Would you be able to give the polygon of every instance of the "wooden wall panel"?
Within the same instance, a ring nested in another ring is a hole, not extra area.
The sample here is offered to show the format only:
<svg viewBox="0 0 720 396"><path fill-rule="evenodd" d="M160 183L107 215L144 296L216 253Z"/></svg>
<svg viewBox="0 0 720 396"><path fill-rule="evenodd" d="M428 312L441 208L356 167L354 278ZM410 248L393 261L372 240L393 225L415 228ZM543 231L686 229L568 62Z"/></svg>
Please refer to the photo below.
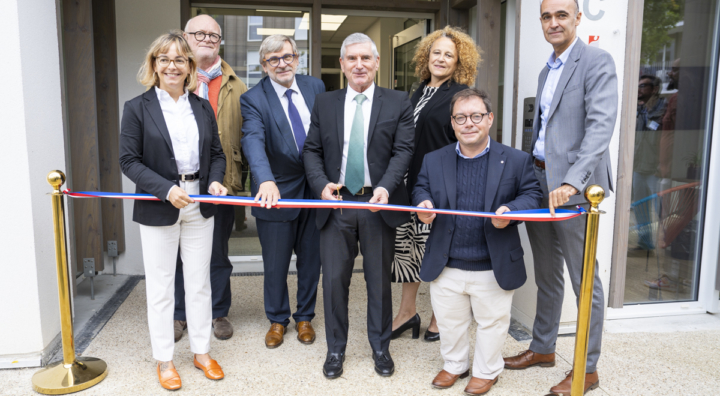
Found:
<svg viewBox="0 0 720 396"><path fill-rule="evenodd" d="M100 187L101 191L116 192L122 192L122 178L119 163L119 115L117 53L115 14L115 0L93 0L92 4L95 71L95 89L97 101L97 126L99 159ZM125 252L125 240L123 206L120 200L102 199L101 203L102 219L103 250L107 250L107 241L116 241L118 252Z"/></svg>
<svg viewBox="0 0 720 396"><path fill-rule="evenodd" d="M499 97L500 45L501 31L501 0L477 0L477 43L483 51L482 57L483 61L479 67L475 86L484 90L489 94L495 111L502 103L498 103ZM496 121L490 131L490 135L493 139L497 139L497 123Z"/></svg>
<svg viewBox="0 0 720 396"><path fill-rule="evenodd" d="M94 55L92 13L92 0L66 0L61 3L63 20L62 37L65 66L67 116L69 132L70 160L71 167L68 187L76 191L91 190L100 190L99 169ZM73 225L75 234L75 253L76 267L82 273L84 258L95 258L96 271L104 269L101 209L100 199L70 200L73 207Z"/></svg>

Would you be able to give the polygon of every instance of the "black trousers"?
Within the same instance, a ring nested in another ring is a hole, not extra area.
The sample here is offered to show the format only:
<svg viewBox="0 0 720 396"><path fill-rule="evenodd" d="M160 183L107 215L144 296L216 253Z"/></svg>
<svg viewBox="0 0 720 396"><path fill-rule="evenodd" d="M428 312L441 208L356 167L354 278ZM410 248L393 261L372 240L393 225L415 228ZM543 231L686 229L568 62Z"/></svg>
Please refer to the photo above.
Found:
<svg viewBox="0 0 720 396"><path fill-rule="evenodd" d="M264 304L266 315L271 323L278 323L288 327L291 314L287 279L292 254L295 250L297 273L297 302L296 311L292 316L296 323L303 321L310 321L314 318L318 284L320 273L320 261L319 248L320 233L316 226L315 209L300 209L298 217L291 221L282 222L268 221L256 218L258 234L262 248L264 275ZM262 210L279 210L274 208Z"/></svg>
<svg viewBox="0 0 720 396"><path fill-rule="evenodd" d="M378 211L374 213L368 210L342 210L335 209L331 213L325 225L320 232L320 250L323 278L322 282L325 318L326 335L329 352L337 353L345 351L348 337L348 299L354 261L358 254L358 241L363 257L363 267L367 293L367 329L369 342L373 351L388 351L392 326L391 269L394 253L395 230L385 223ZM343 200L368 202L372 196L372 193L358 196L343 194Z"/></svg>
<svg viewBox="0 0 720 396"><path fill-rule="evenodd" d="M221 317L227 317L231 304L231 296L230 277L232 273L233 267L228 257L228 244L234 224L234 205L218 205L218 210L214 218L213 242L210 269L213 319ZM181 258L178 253L175 280L175 305L174 320L186 321L184 281Z"/></svg>

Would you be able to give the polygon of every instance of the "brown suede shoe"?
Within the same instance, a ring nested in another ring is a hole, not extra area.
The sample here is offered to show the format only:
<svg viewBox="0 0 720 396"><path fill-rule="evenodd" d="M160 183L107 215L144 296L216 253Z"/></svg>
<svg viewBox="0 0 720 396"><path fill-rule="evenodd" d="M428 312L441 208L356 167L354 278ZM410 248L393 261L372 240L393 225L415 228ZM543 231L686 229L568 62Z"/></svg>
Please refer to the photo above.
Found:
<svg viewBox="0 0 720 396"><path fill-rule="evenodd" d="M495 383L497 383L499 376L494 379L483 379L475 377L472 377L468 384L464 390L465 393L469 395L479 395L487 393Z"/></svg>
<svg viewBox="0 0 720 396"><path fill-rule="evenodd" d="M286 327L280 324L276 323L272 323L270 329L267 333L265 339L265 343L267 348L272 349L279 347L283 342L283 336L286 331Z"/></svg>
<svg viewBox="0 0 720 396"><path fill-rule="evenodd" d="M233 328L231 324L226 317L220 317L212 320L212 326L214 330L214 334L216 338L222 340L226 340L232 337L233 333Z"/></svg>
<svg viewBox="0 0 720 396"><path fill-rule="evenodd" d="M505 366L506 369L517 370L524 369L536 365L543 367L555 367L555 353L547 354L542 354L536 353L530 350L526 350L518 355L512 357L504 358Z"/></svg>
<svg viewBox="0 0 720 396"><path fill-rule="evenodd" d="M185 321L174 320L174 338L175 342L178 342L182 337L184 331L187 327L187 322Z"/></svg>
<svg viewBox="0 0 720 396"><path fill-rule="evenodd" d="M297 339L302 343L308 345L314 342L316 337L314 329L309 321L302 321L297 323L295 327L298 333Z"/></svg>
<svg viewBox="0 0 720 396"><path fill-rule="evenodd" d="M573 371L571 370L566 373L567 375L565 379L555 386L550 390L550 394L560 396L570 396L571 392L572 376ZM598 372L596 371L593 373L587 373L585 376L584 393L599 387L599 379Z"/></svg>
<svg viewBox="0 0 720 396"><path fill-rule="evenodd" d="M444 370L442 370L435 378L432 382L432 386L439 389L446 389L452 387L458 379L463 379L469 376L469 370L463 373L458 375L452 374Z"/></svg>

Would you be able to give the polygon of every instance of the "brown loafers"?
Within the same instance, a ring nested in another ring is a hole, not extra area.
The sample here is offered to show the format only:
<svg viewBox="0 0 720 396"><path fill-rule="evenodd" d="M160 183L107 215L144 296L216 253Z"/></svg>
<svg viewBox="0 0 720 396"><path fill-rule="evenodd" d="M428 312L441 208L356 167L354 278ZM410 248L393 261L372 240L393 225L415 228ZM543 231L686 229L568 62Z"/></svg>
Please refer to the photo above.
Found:
<svg viewBox="0 0 720 396"><path fill-rule="evenodd" d="M309 321L302 321L297 323L295 327L298 333L297 338L300 342L307 345L311 344L315 341L316 335L314 329Z"/></svg>
<svg viewBox="0 0 720 396"><path fill-rule="evenodd" d="M458 379L463 379L469 376L469 370L463 373L458 375L452 374L444 370L442 370L435 378L432 382L432 386L439 389L446 389L452 387Z"/></svg>
<svg viewBox="0 0 720 396"><path fill-rule="evenodd" d="M280 324L276 323L272 323L270 329L267 333L265 339L265 343L267 348L272 349L279 347L283 342L283 337L286 331L286 327Z"/></svg>
<svg viewBox="0 0 720 396"><path fill-rule="evenodd" d="M160 384L164 388L168 390L177 390L181 388L182 384L180 377L175 368L171 368L166 370L162 372L160 370L160 363L157 366L157 372Z"/></svg>
<svg viewBox="0 0 720 396"><path fill-rule="evenodd" d="M173 324L174 330L174 338L175 342L178 342L182 337L184 331L187 327L187 323L186 321L174 320Z"/></svg>
<svg viewBox="0 0 720 396"><path fill-rule="evenodd" d="M555 367L555 353L547 354L540 354L530 350L526 350L518 355L512 357L504 358L505 368L507 369L516 370L525 369L532 366L538 365L542 367Z"/></svg>
<svg viewBox="0 0 720 396"><path fill-rule="evenodd" d="M550 394L560 396L570 396L571 392L572 379L572 375L573 371L571 370L566 373L566 378L557 385L551 388ZM599 387L599 379L598 372L596 371L593 373L587 373L585 377L584 389L584 393Z"/></svg>
<svg viewBox="0 0 720 396"><path fill-rule="evenodd" d="M469 395L481 395L487 393L495 383L497 383L499 376L494 379L481 379L473 376L464 390L465 393Z"/></svg>
<svg viewBox="0 0 720 396"><path fill-rule="evenodd" d="M195 367L203 371L205 375L208 379L215 380L219 380L224 378L224 372L220 366L215 360L211 359L205 367L194 357L194 363Z"/></svg>
<svg viewBox="0 0 720 396"><path fill-rule="evenodd" d="M214 334L216 338L222 340L226 340L232 337L233 333L233 328L231 324L226 317L220 317L212 320L212 326L214 330Z"/></svg>

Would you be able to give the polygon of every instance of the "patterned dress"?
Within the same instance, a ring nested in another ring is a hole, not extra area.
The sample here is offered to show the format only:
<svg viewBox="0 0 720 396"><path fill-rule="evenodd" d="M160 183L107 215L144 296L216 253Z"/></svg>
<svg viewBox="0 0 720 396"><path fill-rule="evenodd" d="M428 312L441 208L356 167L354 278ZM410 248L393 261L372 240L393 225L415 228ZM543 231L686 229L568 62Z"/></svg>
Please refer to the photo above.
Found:
<svg viewBox="0 0 720 396"><path fill-rule="evenodd" d="M395 252L395 256L392 265L392 281L396 283L415 282L421 282L419 274L422 261L425 251L425 244L431 231L431 225L425 224L419 221L416 214L412 212L411 217L411 221L402 225L396 229ZM414 113L414 121L416 125L421 111L432 97L437 91L438 87L425 86L422 95L415 108Z"/></svg>

